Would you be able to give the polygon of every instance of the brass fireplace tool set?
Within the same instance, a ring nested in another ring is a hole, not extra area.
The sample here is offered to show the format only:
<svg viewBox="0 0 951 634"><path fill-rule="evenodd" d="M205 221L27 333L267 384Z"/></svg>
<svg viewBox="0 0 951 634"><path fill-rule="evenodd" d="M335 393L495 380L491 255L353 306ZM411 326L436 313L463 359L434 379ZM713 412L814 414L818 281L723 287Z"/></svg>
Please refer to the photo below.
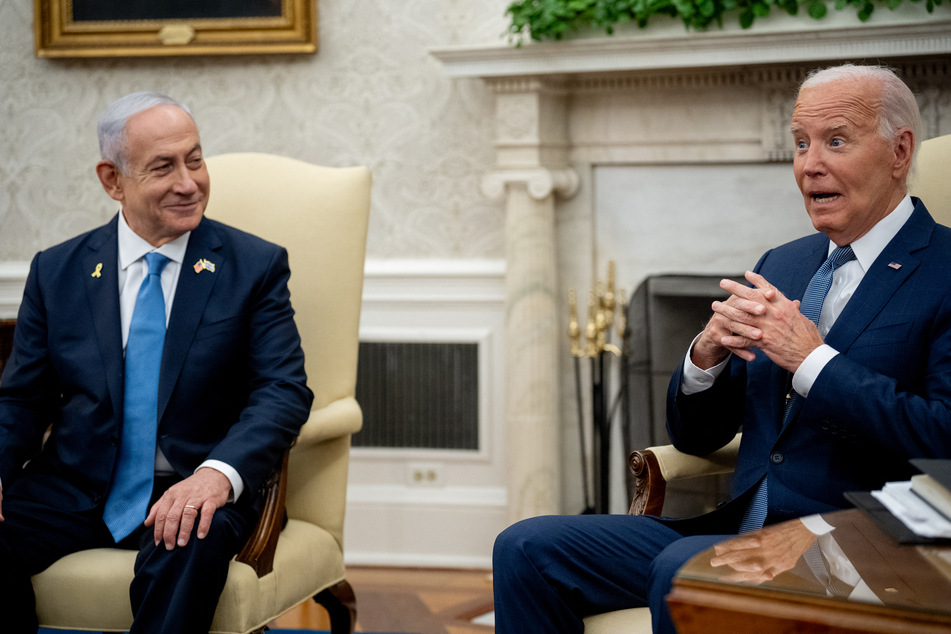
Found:
<svg viewBox="0 0 951 634"><path fill-rule="evenodd" d="M568 335L571 343L571 354L574 360L574 369L585 507L583 513L608 513L610 495L611 426L616 409L617 399L610 408L609 388L612 360L619 362L626 329L626 301L623 288L617 292L615 282L615 262L608 262L607 282L596 281L594 289L589 292L587 321L583 330L579 321L577 298L574 289L568 290L569 316ZM589 360L591 437L590 443L592 459L596 470L592 503L590 488L591 474L588 462L585 407L582 397L583 368L582 361L585 357ZM616 333L618 344L611 342Z"/></svg>

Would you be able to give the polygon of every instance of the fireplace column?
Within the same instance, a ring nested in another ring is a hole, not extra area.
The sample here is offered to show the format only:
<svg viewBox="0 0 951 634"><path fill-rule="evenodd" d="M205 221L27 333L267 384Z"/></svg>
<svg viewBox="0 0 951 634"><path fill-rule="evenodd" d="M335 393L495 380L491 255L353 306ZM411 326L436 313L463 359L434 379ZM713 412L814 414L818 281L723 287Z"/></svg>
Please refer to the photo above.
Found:
<svg viewBox="0 0 951 634"><path fill-rule="evenodd" d="M572 197L578 189L578 175L568 166L565 103L565 93L559 81L506 79L490 82L496 94L496 132L497 169L484 177L483 190L489 197L504 201L506 213L506 404L505 408L507 485L512 522L531 516L560 512L560 461L559 360L560 314L565 309L558 292L555 246L555 196Z"/></svg>

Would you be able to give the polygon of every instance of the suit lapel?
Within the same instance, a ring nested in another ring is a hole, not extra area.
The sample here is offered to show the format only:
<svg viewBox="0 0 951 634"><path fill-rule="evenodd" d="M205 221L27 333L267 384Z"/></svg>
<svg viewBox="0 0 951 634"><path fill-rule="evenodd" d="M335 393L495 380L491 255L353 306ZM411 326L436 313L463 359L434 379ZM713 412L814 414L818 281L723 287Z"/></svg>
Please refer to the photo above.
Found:
<svg viewBox="0 0 951 634"><path fill-rule="evenodd" d="M882 310L897 290L920 264L921 260L917 252L928 246L935 223L919 201L913 214L895 237L886 246L867 272L854 294L826 337L826 343L840 352L846 352L859 336Z"/></svg>
<svg viewBox="0 0 951 634"><path fill-rule="evenodd" d="M124 367L118 294L118 268L117 215L111 222L95 232L88 243L89 251L84 257L80 274L85 287L96 338L103 361L105 379L115 413L122 412L124 388L123 377Z"/></svg>
<svg viewBox="0 0 951 634"><path fill-rule="evenodd" d="M826 259L828 255L829 240L822 235L823 239L815 239L815 245L801 257L802 267L793 264L790 268L799 272L792 279L788 280L784 287L780 289L787 298L801 301L808 285L815 273Z"/></svg>
<svg viewBox="0 0 951 634"><path fill-rule="evenodd" d="M208 221L204 219L190 235L179 278L166 336L158 393L158 419L160 423L174 387L181 373L184 361L202 317L206 305L218 276L207 270L195 269L193 264L205 258L220 265L219 258L213 254L221 249L221 242L217 233Z"/></svg>

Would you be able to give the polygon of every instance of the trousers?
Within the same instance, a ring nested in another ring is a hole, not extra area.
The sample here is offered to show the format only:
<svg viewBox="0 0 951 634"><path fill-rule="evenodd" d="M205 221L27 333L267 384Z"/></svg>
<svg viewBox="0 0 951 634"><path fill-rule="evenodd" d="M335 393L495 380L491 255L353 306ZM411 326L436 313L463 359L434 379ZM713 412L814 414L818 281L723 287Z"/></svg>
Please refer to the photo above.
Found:
<svg viewBox="0 0 951 634"><path fill-rule="evenodd" d="M135 620L129 634L156 634L172 632L187 634L207 634L211 626L218 600L226 582L230 561L244 544L257 519L257 513L245 505L231 504L216 510L209 535L200 540L193 534L187 545L167 551L162 543L155 545L152 528L142 525L127 538L116 544L102 519L102 506L82 512L70 512L36 499L18 496L16 483L3 491L2 510L4 521L0 523L0 612L3 632L11 634L35 634L39 627L30 577L44 570L64 555L91 548L109 547L139 550L134 567L135 575L129 593ZM153 502L169 487L169 480L156 478Z"/></svg>
<svg viewBox="0 0 951 634"><path fill-rule="evenodd" d="M497 537L493 554L493 574L496 632L500 634L522 634L526 632L579 633L584 631L583 617L615 610L647 606L651 610L654 633L671 634L675 631L665 600L677 570L694 555L717 543L736 535L686 535L675 527L677 523L665 523L648 516L611 515L537 516L512 525Z"/></svg>

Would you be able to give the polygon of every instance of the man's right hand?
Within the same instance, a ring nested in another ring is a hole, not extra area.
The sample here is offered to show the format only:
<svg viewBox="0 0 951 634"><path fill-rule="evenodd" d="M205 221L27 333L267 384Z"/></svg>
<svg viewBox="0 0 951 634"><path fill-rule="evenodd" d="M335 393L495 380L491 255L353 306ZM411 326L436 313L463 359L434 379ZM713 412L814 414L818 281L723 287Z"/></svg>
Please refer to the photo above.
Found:
<svg viewBox="0 0 951 634"><path fill-rule="evenodd" d="M730 326L731 320L722 313L724 306L753 315L762 315L766 310L764 304L774 298L776 292L774 288L755 289L756 293L762 295L761 302L753 301L739 297L735 294L730 295L726 300L714 302L712 307L714 312L694 346L691 352L691 360L698 368L706 370L722 362L729 354L733 353L748 360L752 353L747 349L731 348L723 344L723 339L734 334ZM721 280L720 287L724 289L729 280Z"/></svg>

